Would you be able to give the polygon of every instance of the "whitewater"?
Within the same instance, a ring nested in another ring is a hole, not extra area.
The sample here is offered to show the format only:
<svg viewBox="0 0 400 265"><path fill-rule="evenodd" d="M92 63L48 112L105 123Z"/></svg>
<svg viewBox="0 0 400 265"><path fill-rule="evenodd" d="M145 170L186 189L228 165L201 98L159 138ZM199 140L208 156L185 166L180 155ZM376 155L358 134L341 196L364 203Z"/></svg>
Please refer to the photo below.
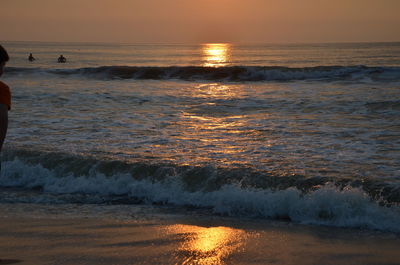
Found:
<svg viewBox="0 0 400 265"><path fill-rule="evenodd" d="M155 45L7 42L5 46L12 57L2 80L12 88L13 98L9 129L2 157L0 184L0 204L57 205L75 203L91 205L115 204L130 205L160 205L215 215L231 216L237 218L278 219L296 223L369 229L400 233L400 58L400 43L261 45L204 44L200 45ZM68 59L66 64L55 63L60 53ZM27 56L31 52L38 59L28 63Z"/></svg>

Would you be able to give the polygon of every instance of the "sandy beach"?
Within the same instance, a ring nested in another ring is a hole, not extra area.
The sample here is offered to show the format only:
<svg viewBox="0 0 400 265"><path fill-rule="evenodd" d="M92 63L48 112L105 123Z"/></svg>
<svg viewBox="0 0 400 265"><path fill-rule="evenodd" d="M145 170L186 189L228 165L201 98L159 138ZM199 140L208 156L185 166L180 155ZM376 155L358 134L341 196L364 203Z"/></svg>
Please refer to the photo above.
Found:
<svg viewBox="0 0 400 265"><path fill-rule="evenodd" d="M283 222L274 222L263 220L239 220L217 216L201 215L168 215L151 208L152 214L144 214L141 207L129 218L110 217L99 219L89 213L81 216L68 213L65 207L61 207L49 214L52 209L46 209L47 213L43 215L43 209L37 209L30 217L24 210L30 206L11 205L2 208L4 215L0 218L0 264L56 264L60 265L99 264L253 264L298 264L302 265L321 264L336 264L391 265L400 264L400 239L398 235L373 231L299 225ZM84 206L74 205L74 211L84 213ZM112 215L112 206L103 206L103 212L108 211Z"/></svg>

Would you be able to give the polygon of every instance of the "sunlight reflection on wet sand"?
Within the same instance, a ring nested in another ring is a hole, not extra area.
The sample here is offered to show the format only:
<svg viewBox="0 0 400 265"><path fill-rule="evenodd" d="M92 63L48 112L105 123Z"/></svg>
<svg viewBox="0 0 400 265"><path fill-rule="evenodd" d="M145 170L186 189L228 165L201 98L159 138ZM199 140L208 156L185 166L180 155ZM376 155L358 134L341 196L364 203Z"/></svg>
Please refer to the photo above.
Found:
<svg viewBox="0 0 400 265"><path fill-rule="evenodd" d="M244 230L234 229L226 227L209 227L211 228L186 225L172 225L167 228L167 233L172 234L177 234L183 236L184 240L180 247L176 253L176 259L180 261L176 264L188 264L211 265L220 265L225 264L226 259L243 245L247 234Z"/></svg>

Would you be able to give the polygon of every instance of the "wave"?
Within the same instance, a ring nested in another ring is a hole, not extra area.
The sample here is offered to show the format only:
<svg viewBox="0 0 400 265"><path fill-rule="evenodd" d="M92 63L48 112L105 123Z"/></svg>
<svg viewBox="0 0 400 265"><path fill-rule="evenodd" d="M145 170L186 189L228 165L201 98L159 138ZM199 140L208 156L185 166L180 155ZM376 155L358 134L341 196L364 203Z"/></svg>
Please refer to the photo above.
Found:
<svg viewBox="0 0 400 265"><path fill-rule="evenodd" d="M155 67L117 66L102 66L98 67L92 67L72 69L56 69L34 68L7 67L6 72L11 75L22 74L48 74L64 76L73 76L107 80L118 79L139 79L168 80L172 79L194 81L202 80L211 81L224 81L237 82L250 81L254 82L271 81L313 80L358 80L367 78L378 81L400 81L400 67L379 67L357 66L322 66L295 68L286 67L264 66L239 66L217 67L185 66Z"/></svg>
<svg viewBox="0 0 400 265"><path fill-rule="evenodd" d="M0 187L36 190L41 194L51 194L56 196L1 196L0 201L10 203L19 202L62 203L63 201L85 203L116 203L121 204L142 203L165 204L186 207L211 209L215 214L289 220L299 223L375 229L400 233L400 194L398 186L371 180L338 180L326 178L309 178L297 175L275 176L267 173L245 168L237 169L227 169L208 167L197 167L162 164L131 163L120 161L109 161L57 153L35 152L24 150L18 150L8 153L3 163Z"/></svg>

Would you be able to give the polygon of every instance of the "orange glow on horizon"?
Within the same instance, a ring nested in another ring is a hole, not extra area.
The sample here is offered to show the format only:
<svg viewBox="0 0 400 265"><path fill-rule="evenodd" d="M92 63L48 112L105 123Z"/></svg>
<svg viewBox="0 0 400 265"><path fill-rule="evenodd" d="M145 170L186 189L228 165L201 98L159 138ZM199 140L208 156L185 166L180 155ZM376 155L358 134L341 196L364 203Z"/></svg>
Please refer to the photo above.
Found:
<svg viewBox="0 0 400 265"><path fill-rule="evenodd" d="M167 1L119 0L112 1L108 0L42 0L38 1L26 0L1 1L0 33L3 41L13 41L105 42L126 43L183 43L194 44L212 41L242 43L274 43L345 42L368 42L399 41L398 27L400 20L398 13L400 1L392 0L370 1L360 0L344 1L346 0L330 1L310 0L304 1L282 0L210 0L194 1L172 0Z"/></svg>

